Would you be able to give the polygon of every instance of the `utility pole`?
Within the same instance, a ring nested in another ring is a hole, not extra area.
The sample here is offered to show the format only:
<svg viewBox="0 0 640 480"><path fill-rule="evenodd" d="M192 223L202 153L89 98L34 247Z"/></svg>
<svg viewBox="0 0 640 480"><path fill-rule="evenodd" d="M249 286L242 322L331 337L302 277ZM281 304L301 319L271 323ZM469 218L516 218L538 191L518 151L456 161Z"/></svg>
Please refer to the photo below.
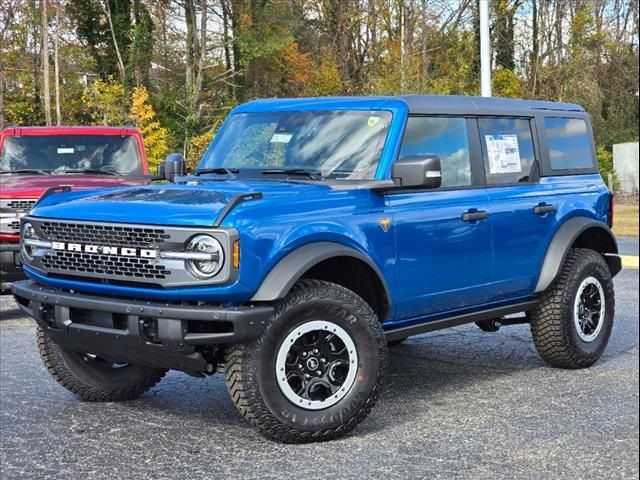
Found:
<svg viewBox="0 0 640 480"><path fill-rule="evenodd" d="M481 75L481 95L484 97L491 97L491 60L490 43L489 20L489 0L479 0L479 12L480 34L480 53Z"/></svg>

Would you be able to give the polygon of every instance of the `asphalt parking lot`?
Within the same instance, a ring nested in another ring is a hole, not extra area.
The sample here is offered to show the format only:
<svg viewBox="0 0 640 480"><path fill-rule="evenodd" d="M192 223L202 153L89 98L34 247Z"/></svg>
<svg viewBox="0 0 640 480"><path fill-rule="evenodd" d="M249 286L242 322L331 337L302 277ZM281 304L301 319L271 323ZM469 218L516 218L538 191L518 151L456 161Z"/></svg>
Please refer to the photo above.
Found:
<svg viewBox="0 0 640 480"><path fill-rule="evenodd" d="M22 315L8 295L1 298L0 347L0 446L2 479L60 478L65 479L147 478L152 479L305 478L316 479L493 478L638 478L638 388L638 270L625 270L616 278L617 310L612 339L601 361L588 370L570 371L549 368L537 357L527 325L508 326L495 333L486 333L471 325L415 337L392 349L384 394L370 417L346 438L327 443L296 446L275 444L264 439L238 416L229 398L221 374L202 380L172 371L159 385L135 402L96 404L80 402L50 379L38 357L34 340L34 323ZM624 254L637 255L638 241L624 242Z"/></svg>

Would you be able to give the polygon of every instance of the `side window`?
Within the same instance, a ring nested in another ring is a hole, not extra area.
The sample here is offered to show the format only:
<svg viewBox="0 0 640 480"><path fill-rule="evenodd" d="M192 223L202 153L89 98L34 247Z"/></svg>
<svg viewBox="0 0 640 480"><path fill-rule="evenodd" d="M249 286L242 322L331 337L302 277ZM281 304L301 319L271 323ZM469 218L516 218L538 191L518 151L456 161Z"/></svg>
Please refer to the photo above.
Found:
<svg viewBox="0 0 640 480"><path fill-rule="evenodd" d="M400 158L415 155L438 155L441 161L442 175L442 187L471 186L471 166L467 122L466 118L438 117L409 117L406 127L400 153Z"/></svg>
<svg viewBox="0 0 640 480"><path fill-rule="evenodd" d="M502 118L479 118L478 121L483 153L487 185L511 184L529 181L533 168L535 160L534 146L530 123L530 119Z"/></svg>
<svg viewBox="0 0 640 480"><path fill-rule="evenodd" d="M586 124L583 119L551 117L544 118L545 131L549 153L550 166L552 170L569 170L593 168L594 164L589 136L587 130Z"/></svg>

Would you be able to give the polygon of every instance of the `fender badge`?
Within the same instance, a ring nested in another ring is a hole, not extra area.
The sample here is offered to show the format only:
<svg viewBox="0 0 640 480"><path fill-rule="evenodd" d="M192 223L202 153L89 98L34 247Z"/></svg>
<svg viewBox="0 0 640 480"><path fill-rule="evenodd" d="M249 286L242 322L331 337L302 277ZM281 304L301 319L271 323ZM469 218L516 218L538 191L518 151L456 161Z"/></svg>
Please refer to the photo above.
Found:
<svg viewBox="0 0 640 480"><path fill-rule="evenodd" d="M382 229L385 233L388 232L389 228L391 224L391 220L389 218L385 217L384 217L379 220L379 223Z"/></svg>

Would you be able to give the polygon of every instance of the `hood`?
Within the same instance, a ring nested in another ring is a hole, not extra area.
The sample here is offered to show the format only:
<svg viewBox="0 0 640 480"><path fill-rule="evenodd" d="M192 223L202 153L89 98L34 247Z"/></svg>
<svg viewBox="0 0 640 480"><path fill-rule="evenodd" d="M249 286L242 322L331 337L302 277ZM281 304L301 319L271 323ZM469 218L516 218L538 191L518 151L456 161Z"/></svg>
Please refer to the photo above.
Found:
<svg viewBox="0 0 640 480"><path fill-rule="evenodd" d="M85 174L81 175L36 175L32 176L14 175L2 175L0 182L1 198L39 198L48 188L64 185L71 185L77 189L95 189L105 187L114 187L136 185L143 183L143 179L138 180L123 177L107 175L94 175Z"/></svg>
<svg viewBox="0 0 640 480"><path fill-rule="evenodd" d="M265 196L263 201L285 196L293 201L299 196L331 191L331 187L326 184L316 182L312 183L256 180L224 180L214 181L195 179L176 184L161 184L96 191L75 191L50 195L31 211L32 216L62 219L182 226L211 226L231 199L240 193L260 192Z"/></svg>

